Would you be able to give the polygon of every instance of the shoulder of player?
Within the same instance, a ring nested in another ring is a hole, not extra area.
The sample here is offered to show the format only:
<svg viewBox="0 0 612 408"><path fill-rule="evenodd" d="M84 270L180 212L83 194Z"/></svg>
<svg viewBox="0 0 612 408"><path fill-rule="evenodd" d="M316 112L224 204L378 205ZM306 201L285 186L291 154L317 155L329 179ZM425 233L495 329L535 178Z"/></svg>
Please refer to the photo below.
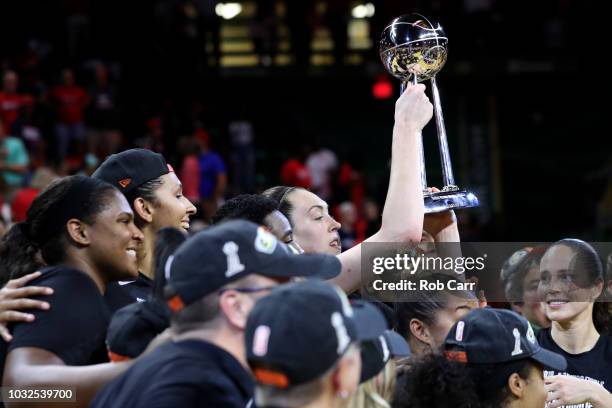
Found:
<svg viewBox="0 0 612 408"><path fill-rule="evenodd" d="M230 386L237 381L244 382L241 373L247 373L235 357L224 350L208 342L193 340L186 340L172 343L162 346L154 352L160 360L164 360L163 371L176 378L189 378L205 387L213 386Z"/></svg>
<svg viewBox="0 0 612 408"><path fill-rule="evenodd" d="M58 265L56 266L48 267L41 270L42 274L39 278L32 280L29 284L33 286L48 286L56 289L60 287L78 287L84 290L90 289L93 290L98 291L95 282L85 273L73 267L62 265Z"/></svg>

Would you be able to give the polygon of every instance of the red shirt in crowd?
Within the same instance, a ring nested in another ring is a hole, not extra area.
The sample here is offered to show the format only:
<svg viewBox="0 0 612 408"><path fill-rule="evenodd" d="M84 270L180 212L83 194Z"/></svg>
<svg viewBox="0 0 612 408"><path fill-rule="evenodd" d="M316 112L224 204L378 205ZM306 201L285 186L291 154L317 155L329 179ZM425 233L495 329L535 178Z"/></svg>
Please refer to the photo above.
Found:
<svg viewBox="0 0 612 408"><path fill-rule="evenodd" d="M82 121L84 108L85 108L88 102L88 96L84 89L78 86L57 85L51 92L51 100L55 103L59 121L64 124L68 125L77 123Z"/></svg>
<svg viewBox="0 0 612 408"><path fill-rule="evenodd" d="M288 159L283 165L281 169L281 179L283 184L289 186L294 186L301 187L306 189L310 189L312 185L311 178L308 168L304 164L299 161L295 159Z"/></svg>
<svg viewBox="0 0 612 408"><path fill-rule="evenodd" d="M30 207L32 203L39 193L39 190L30 187L26 187L19 190L16 194L11 204L11 209L13 222L21 222L26 220L27 216L27 211Z"/></svg>
<svg viewBox="0 0 612 408"><path fill-rule="evenodd" d="M5 131L7 134L11 134L11 128L13 124L17 119L19 117L20 111L23 107L31 105L33 102L32 96L26 94L22 95L21 94L0 92L0 118L4 125Z"/></svg>

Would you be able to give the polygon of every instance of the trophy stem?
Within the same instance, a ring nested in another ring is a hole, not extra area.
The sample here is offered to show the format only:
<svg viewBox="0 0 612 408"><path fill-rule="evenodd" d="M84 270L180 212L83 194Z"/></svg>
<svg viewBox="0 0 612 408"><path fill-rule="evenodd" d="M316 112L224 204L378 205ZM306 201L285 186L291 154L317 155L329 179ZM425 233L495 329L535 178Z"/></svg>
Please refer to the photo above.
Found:
<svg viewBox="0 0 612 408"><path fill-rule="evenodd" d="M422 190L423 192L427 192L427 181L425 163L425 159L423 143L422 134L423 133L419 132L418 137L418 146L420 161L421 182ZM402 81L400 88L400 94L403 94L407 86L408 81ZM411 81L415 85L417 84L416 75L413 75Z"/></svg>
<svg viewBox="0 0 612 408"><path fill-rule="evenodd" d="M446 187L455 187L455 184L450 155L448 145L441 104L438 88L436 82L435 76L431 78L434 107L434 111L436 122L439 145L441 159L444 189L449 189Z"/></svg>

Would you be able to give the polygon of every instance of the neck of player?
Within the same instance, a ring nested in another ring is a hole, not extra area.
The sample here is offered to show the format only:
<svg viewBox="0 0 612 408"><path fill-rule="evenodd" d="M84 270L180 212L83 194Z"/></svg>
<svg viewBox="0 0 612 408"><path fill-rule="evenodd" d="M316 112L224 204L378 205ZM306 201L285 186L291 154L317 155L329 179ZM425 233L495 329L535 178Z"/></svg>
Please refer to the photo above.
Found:
<svg viewBox="0 0 612 408"><path fill-rule="evenodd" d="M139 263L138 268L139 272L146 276L152 280L154 279L155 272L154 253L156 238L156 231L149 227L145 227L142 231L144 236L142 247L141 254L139 254Z"/></svg>
<svg viewBox="0 0 612 408"><path fill-rule="evenodd" d="M600 336L594 325L592 317L593 305L590 306L570 320L565 322L553 321L551 328L551 335L556 344L562 349L568 353L573 354L583 353L591 350L598 341Z"/></svg>

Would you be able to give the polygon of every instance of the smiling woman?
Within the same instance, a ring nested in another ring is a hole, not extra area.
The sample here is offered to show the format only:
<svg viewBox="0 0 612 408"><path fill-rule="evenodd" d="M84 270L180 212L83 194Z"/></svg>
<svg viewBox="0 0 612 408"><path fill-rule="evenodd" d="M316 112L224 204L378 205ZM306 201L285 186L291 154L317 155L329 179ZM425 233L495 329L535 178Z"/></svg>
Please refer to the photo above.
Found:
<svg viewBox="0 0 612 408"><path fill-rule="evenodd" d="M103 181L81 176L71 176L54 183L37 197L28 211L26 221L13 226L2 242L0 255L3 265L11 270L11 279L42 268L40 276L30 283L54 289L48 299L52 307L47 310L33 311L31 321L16 324L13 329L13 338L10 343L0 342L0 364L4 367L3 386L20 387L50 385L75 387L78 395L76 406L86 406L90 399L101 385L127 368L126 364L103 364L107 361L104 342L105 333L110 316L102 295L108 283L122 279L134 279L138 273L136 250L144 237L134 223L132 211L125 198L118 190ZM85 367L66 367L96 364Z"/></svg>
<svg viewBox="0 0 612 408"><path fill-rule="evenodd" d="M539 331L538 336L541 346L563 355L568 363L567 371L545 371L549 402L551 407L590 402L595 407L612 407L612 338L608 333L610 317L605 304L601 302L603 289L603 266L596 251L587 243L576 239L564 239L552 245L546 252L541 260L540 269L541 274L538 293L544 304L545 312L552 323L551 328Z"/></svg>
<svg viewBox="0 0 612 408"><path fill-rule="evenodd" d="M162 155L145 149L131 149L109 156L91 176L105 181L117 187L126 197L134 212L136 225L142 230L144 236L143 243L138 249L139 273L136 280L112 285L106 297L111 307L115 310L140 299L147 299L152 293L154 270L154 245L157 232L164 227L172 227L188 232L190 225L190 217L196 213L196 208L182 193L182 185L171 166L167 164Z"/></svg>

